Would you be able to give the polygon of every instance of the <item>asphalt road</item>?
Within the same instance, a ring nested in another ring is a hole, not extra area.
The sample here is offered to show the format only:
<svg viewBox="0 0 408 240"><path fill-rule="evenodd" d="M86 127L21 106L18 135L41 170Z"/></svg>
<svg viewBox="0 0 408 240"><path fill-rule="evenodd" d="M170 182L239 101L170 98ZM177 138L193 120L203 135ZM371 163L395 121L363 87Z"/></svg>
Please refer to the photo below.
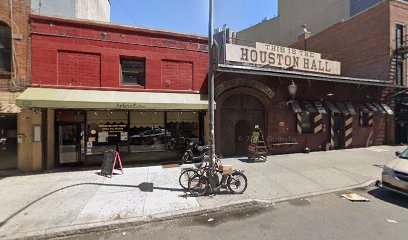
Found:
<svg viewBox="0 0 408 240"><path fill-rule="evenodd" d="M150 224L132 228L67 237L62 239L162 239L213 239L294 239L298 240L309 239L337 239L341 240L350 239L382 239L404 240L408 239L408 198L391 193L381 189L374 188L370 189L359 189L338 193L329 194L303 199L299 199L273 204L264 204L242 209L214 214ZM357 193L369 199L371 202L351 202L340 197L341 194L352 192ZM215 219L209 222L211 218Z"/></svg>

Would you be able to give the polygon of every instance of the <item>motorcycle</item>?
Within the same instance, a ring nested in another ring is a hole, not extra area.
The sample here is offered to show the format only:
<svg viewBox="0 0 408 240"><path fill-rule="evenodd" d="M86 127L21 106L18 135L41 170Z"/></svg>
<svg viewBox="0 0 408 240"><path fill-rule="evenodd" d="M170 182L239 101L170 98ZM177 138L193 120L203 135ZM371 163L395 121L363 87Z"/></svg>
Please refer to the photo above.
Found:
<svg viewBox="0 0 408 240"><path fill-rule="evenodd" d="M209 145L200 146L200 145L193 141L189 140L187 147L181 159L183 164L187 163L191 163L191 162L195 163L203 161L206 155L208 155L209 147Z"/></svg>

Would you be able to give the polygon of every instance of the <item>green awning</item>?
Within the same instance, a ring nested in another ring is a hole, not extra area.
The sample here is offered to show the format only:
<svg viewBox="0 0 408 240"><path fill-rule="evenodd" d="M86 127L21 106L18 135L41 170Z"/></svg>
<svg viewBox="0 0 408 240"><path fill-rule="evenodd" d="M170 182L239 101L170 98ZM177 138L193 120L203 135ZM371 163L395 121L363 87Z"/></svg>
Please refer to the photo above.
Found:
<svg viewBox="0 0 408 240"><path fill-rule="evenodd" d="M98 90L82 90L64 89L42 88L27 88L16 100L16 105L23 107L52 108L87 109L125 109L130 110L134 109L141 110L207 110L208 108L208 97L204 94L167 93L149 92L108 91Z"/></svg>

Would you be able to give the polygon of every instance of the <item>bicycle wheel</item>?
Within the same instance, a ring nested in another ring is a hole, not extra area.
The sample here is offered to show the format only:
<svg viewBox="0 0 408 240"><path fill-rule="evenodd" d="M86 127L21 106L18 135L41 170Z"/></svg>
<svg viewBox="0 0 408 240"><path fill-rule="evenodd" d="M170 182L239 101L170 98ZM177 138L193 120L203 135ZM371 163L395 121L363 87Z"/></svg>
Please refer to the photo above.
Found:
<svg viewBox="0 0 408 240"><path fill-rule="evenodd" d="M188 188L188 189L192 195L193 196L202 196L206 194L209 188L209 183L208 179L204 176L200 174L197 173L189 179Z"/></svg>
<svg viewBox="0 0 408 240"><path fill-rule="evenodd" d="M247 178L243 173L239 172L235 172L230 176L229 177L227 181L227 186L230 191L236 194L241 194L246 190L247 186Z"/></svg>
<svg viewBox="0 0 408 240"><path fill-rule="evenodd" d="M188 185L189 179L193 176L198 173L197 170L193 169L186 169L182 171L179 177L179 183L182 188L186 190L188 189Z"/></svg>

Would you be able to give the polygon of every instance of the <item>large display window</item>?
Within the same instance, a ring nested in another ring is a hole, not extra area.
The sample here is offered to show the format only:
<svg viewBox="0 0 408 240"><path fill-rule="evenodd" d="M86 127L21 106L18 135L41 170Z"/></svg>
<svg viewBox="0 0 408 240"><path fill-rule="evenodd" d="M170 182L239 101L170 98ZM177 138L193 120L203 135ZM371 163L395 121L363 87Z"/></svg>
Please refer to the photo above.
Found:
<svg viewBox="0 0 408 240"><path fill-rule="evenodd" d="M87 111L87 138L86 153L87 155L102 154L108 150L117 149L118 144L121 152L128 152L128 111Z"/></svg>
<svg viewBox="0 0 408 240"><path fill-rule="evenodd" d="M199 141L199 116L198 112L189 112L179 111L177 112L167 112L167 120L166 129L170 134L172 138L186 137L191 139L197 142Z"/></svg>
<svg viewBox="0 0 408 240"><path fill-rule="evenodd" d="M130 112L130 151L133 152L161 151L165 151L165 144L168 138L171 134L168 132L166 132L165 125L165 112Z"/></svg>

